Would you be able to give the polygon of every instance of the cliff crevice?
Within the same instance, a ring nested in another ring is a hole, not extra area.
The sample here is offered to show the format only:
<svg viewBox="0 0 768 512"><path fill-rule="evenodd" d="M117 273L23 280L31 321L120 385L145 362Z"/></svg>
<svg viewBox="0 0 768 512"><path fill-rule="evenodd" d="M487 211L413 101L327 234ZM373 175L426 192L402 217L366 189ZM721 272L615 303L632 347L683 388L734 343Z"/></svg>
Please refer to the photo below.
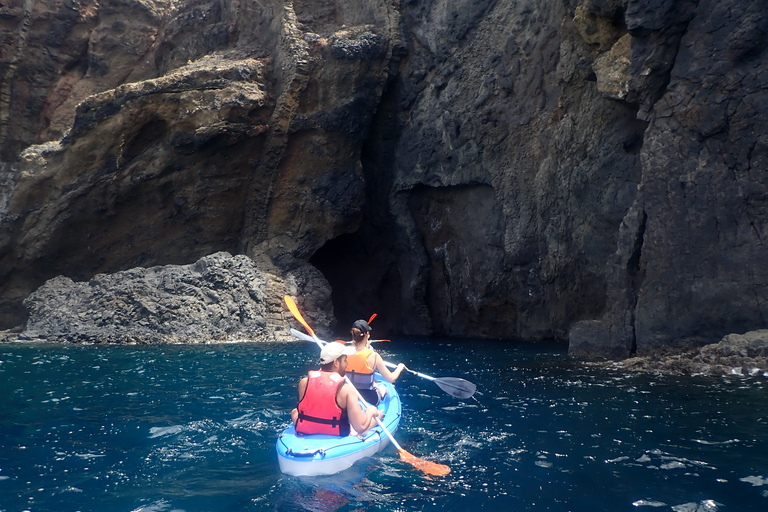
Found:
<svg viewBox="0 0 768 512"><path fill-rule="evenodd" d="M0 115L6 128L0 143L0 326L22 324L27 313L23 301L49 280L62 275L76 283L138 267L185 266L218 252L246 255L268 274L269 321L284 330L279 297L288 289L303 290L302 306L328 330L377 312L378 330L404 334L563 340L575 356L625 358L716 343L728 335L767 328L768 266L762 253L768 234L767 28L761 0L635 0L525 1L265 0L133 0L115 4L12 0L4 8L0 33L6 44L0 54Z"/></svg>

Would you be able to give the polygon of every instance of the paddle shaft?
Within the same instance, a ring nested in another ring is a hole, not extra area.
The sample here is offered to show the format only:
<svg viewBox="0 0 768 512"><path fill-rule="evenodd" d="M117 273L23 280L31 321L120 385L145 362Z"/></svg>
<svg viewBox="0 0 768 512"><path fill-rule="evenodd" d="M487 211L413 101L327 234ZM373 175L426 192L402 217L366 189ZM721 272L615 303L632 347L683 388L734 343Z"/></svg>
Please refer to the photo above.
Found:
<svg viewBox="0 0 768 512"><path fill-rule="evenodd" d="M407 369L407 371L415 375L432 381L436 380L435 377L430 376L413 370ZM384 360L384 364L388 367L392 368L396 368L397 366L396 364L385 361Z"/></svg>
<svg viewBox="0 0 768 512"><path fill-rule="evenodd" d="M296 338L301 339L307 341L312 341L317 343L322 348L323 344L328 343L322 340L320 340L315 336L309 336L302 333L294 329L290 329L290 331ZM408 371L418 376L425 378L429 380L435 380L435 378L412 370L408 369ZM384 362L385 365L391 368L395 368L398 366L396 364L385 361Z"/></svg>
<svg viewBox="0 0 768 512"><path fill-rule="evenodd" d="M438 385L445 392L457 398L470 398L475 392L476 386L470 382L463 379L448 377L441 377L437 378L418 372L408 369L408 372L431 381ZM289 330L296 338L308 341L316 341L316 339L294 329ZM391 368L396 368L396 364L384 361L384 364ZM327 343L321 340L317 340L321 343Z"/></svg>
<svg viewBox="0 0 768 512"><path fill-rule="evenodd" d="M476 386L472 383L464 379L449 377L441 377L437 378L411 370L408 371L420 377L424 378L433 382L445 392L457 398L463 399L472 397L476 390ZM385 364L391 367L395 366L391 363L384 362Z"/></svg>
<svg viewBox="0 0 768 512"><path fill-rule="evenodd" d="M395 439L391 433L383 424L378 417L379 416L374 416L374 418L383 431L397 449L399 451L403 450L402 449ZM369 405L362 396L360 392L352 383L346 375L345 378L346 382L355 390L359 400L363 405L365 410Z"/></svg>

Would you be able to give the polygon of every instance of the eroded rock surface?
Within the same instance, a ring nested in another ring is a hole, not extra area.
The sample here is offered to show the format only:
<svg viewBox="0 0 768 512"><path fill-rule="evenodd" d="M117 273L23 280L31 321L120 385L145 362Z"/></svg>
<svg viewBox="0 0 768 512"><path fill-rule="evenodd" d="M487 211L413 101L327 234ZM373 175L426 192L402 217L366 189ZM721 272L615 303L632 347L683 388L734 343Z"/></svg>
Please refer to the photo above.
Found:
<svg viewBox="0 0 768 512"><path fill-rule="evenodd" d="M570 334L571 354L599 354L625 357L631 354L648 355L672 346L688 347L716 342L727 334L765 327L767 321L768 261L763 255L768 231L765 146L767 83L764 54L768 41L765 22L755 22L761 7L754 1L731 6L717 2L702 1L679 13L689 22L670 72L668 86L655 104L641 150L642 176L635 200L621 224L618 246L607 268L609 299L603 318L576 324ZM656 27L660 21L658 12L644 22ZM671 13L685 3L670 4Z"/></svg>
<svg viewBox="0 0 768 512"><path fill-rule="evenodd" d="M328 11L300 2L180 1L62 2L44 1L18 4L5 12L4 37L13 43L5 46L0 105L0 150L7 161L0 168L0 183L5 184L0 200L0 326L9 327L24 320L23 298L49 279L60 274L82 282L99 273L111 273L135 267L189 263L220 250L246 254L258 261L282 260L285 253L305 259L330 238L357 229L365 196L360 151L388 73L397 14L385 1L360 8L340 4Z"/></svg>
<svg viewBox="0 0 768 512"><path fill-rule="evenodd" d="M632 357L611 364L611 366L632 371L655 372L688 375L725 375L749 377L768 377L768 329L738 334L731 334L716 343L683 351L677 350L662 350L652 355Z"/></svg>
<svg viewBox="0 0 768 512"><path fill-rule="evenodd" d="M342 326L377 311L378 332L568 340L573 356L625 358L716 343L726 335L768 327L768 157L768 28L763 0L595 0L563 1L428 0L415 2L380 0L263 1L213 0L82 2L10 0L2 6L0 72L0 325L11 328L24 320L23 300L47 280L62 274L78 282L139 266L184 265L219 251L248 255L262 268L308 263L323 272L333 290L333 314Z"/></svg>
<svg viewBox="0 0 768 512"><path fill-rule="evenodd" d="M294 339L286 327L289 323L284 306L274 292L278 289L300 298L302 306L311 305L312 314L308 318L320 332L329 332L333 322L329 287L317 270L307 264L298 264L279 275L261 269L246 255L233 256L223 252L207 256L192 264L180 266L172 265L132 269L111 274L99 274L87 282L75 282L64 276L49 280L24 301L30 316L22 333L5 333L4 340L86 343L208 343L240 341L282 341Z"/></svg>

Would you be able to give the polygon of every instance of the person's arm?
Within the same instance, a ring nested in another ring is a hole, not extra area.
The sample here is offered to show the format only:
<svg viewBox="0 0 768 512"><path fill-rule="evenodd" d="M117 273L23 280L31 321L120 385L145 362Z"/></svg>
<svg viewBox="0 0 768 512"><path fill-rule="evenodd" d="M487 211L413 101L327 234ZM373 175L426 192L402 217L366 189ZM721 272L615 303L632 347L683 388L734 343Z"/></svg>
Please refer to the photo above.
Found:
<svg viewBox="0 0 768 512"><path fill-rule="evenodd" d="M403 363L399 363L394 371L390 372L383 360L379 354L374 352L372 355L375 356L375 370L382 375L382 377L390 383L394 383L399 377L402 371L408 367Z"/></svg>
<svg viewBox="0 0 768 512"><path fill-rule="evenodd" d="M308 379L309 378L305 377L300 380L300 381L298 385L298 389L299 401L301 401L305 395L308 383Z"/></svg>
<svg viewBox="0 0 768 512"><path fill-rule="evenodd" d="M357 393L349 383L345 383L340 392L340 396L343 407L346 411L350 424L357 433L362 433L376 424L375 417L383 419L383 413L374 406L368 406L364 412L358 401L358 397Z"/></svg>
<svg viewBox="0 0 768 512"><path fill-rule="evenodd" d="M298 387L299 402L302 400L305 394L309 378L305 377L300 380ZM298 418L298 412L297 408L293 408L291 412L291 419L295 426Z"/></svg>

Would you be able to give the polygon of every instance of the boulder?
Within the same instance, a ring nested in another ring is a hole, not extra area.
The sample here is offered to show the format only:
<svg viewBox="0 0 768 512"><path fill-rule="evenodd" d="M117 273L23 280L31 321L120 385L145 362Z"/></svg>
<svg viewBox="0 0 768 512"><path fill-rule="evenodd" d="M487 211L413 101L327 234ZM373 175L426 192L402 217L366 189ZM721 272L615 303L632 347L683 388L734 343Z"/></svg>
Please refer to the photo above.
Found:
<svg viewBox="0 0 768 512"><path fill-rule="evenodd" d="M635 371L657 372L686 375L725 375L763 377L768 377L768 330L763 329L739 334L729 334L716 343L708 344L702 347L685 350L669 350L648 356L641 356L629 358L617 363L612 363L611 366Z"/></svg>
<svg viewBox="0 0 768 512"><path fill-rule="evenodd" d="M305 264L297 262L284 273L275 274L276 267L260 268L247 256L221 252L204 257L189 265L170 265L132 269L111 274L98 274L85 283L61 276L49 280L24 301L29 317L22 331L3 334L5 340L83 343L213 343L243 341L281 341L294 340L288 328L298 325L282 302L282 295L287 293L296 298L307 318L320 333L330 333L334 322L328 284L317 271Z"/></svg>

